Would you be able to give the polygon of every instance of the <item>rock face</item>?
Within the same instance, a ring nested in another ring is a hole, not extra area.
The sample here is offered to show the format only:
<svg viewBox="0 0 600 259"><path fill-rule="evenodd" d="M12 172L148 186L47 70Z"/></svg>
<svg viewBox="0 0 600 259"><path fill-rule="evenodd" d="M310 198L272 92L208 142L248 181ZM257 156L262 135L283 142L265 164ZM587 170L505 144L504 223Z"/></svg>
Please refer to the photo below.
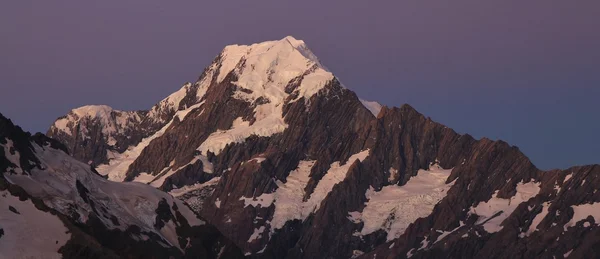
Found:
<svg viewBox="0 0 600 259"><path fill-rule="evenodd" d="M326 69L302 41L287 37L281 40L245 46L232 45L225 48L202 74L197 82L188 84L148 111L99 113L81 116L77 109L55 123L48 134L65 144L75 158L96 165L99 173L114 181L142 182L169 193L186 204L251 258L405 258L558 257L580 258L598 255L594 247L600 242L595 218L600 218L600 196L595 193L600 166L596 165L544 172L537 169L517 148L502 142L462 135L422 115L408 105L393 109L361 100ZM169 199L160 206L160 219L169 219ZM163 226L159 221L155 228Z"/></svg>
<svg viewBox="0 0 600 259"><path fill-rule="evenodd" d="M243 257L241 251L214 227L201 219L182 202L165 193L144 184L111 182L101 177L88 165L76 160L65 152L67 148L58 142L41 134L32 136L14 125L0 114L0 192L0 226L3 230L0 245L2 257L11 258L191 258Z"/></svg>

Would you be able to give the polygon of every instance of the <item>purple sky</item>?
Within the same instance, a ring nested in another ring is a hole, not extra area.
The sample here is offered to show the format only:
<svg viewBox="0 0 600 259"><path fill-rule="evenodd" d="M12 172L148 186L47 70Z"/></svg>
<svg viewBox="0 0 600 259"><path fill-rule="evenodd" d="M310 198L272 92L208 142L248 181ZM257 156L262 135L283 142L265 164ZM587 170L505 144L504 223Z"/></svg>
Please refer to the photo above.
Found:
<svg viewBox="0 0 600 259"><path fill-rule="evenodd" d="M118 109L146 109L180 87L185 81L194 81L225 45L236 43L245 44L282 38L287 35L305 40L309 46L346 86L363 98L395 106L408 103L424 114L463 133L503 140L518 146L542 169L600 162L600 1L479 1L376 1L272 1L36 1L7 1L0 6L0 111L30 131L45 131L55 118L65 114L72 108L88 104L107 104Z"/></svg>

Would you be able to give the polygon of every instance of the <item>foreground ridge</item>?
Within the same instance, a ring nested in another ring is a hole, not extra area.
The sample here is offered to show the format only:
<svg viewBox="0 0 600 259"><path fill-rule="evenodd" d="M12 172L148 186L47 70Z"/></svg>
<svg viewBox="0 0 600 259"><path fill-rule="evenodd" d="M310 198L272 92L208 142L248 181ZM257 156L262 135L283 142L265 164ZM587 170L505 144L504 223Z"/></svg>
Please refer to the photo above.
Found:
<svg viewBox="0 0 600 259"><path fill-rule="evenodd" d="M213 226L201 219L182 202L159 190L139 183L119 183L106 180L87 164L77 161L68 154L64 145L39 133L33 136L23 131L0 113L0 222L0 249L4 258L134 258L162 257L181 258L185 256L200 256L204 258L216 258L220 255L231 257L242 257L241 251L226 238Z"/></svg>

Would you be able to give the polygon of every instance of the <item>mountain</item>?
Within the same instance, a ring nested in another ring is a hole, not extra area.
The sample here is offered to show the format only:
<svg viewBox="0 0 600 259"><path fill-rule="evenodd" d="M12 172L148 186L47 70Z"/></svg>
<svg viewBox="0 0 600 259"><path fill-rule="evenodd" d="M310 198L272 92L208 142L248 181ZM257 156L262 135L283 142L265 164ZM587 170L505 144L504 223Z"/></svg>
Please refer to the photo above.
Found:
<svg viewBox="0 0 600 259"><path fill-rule="evenodd" d="M47 134L65 145L73 157L96 168L100 174L115 182L141 182L169 193L186 204L250 258L499 258L530 257L583 258L600 256L600 231L594 217L600 217L600 194L596 194L600 165L574 167L566 170L540 171L519 149L504 142L462 135L424 116L408 105L390 108L362 100L349 90L320 62L303 41L287 37L283 39L245 46L235 45L227 46L204 71L196 82L186 84L179 90L146 111L124 112L105 106L87 106L75 109L52 125Z"/></svg>
<svg viewBox="0 0 600 259"><path fill-rule="evenodd" d="M166 258L196 257L215 258L222 254L228 257L243 257L240 250L211 225L202 220L181 201L150 186L138 183L120 183L108 181L99 175L92 167L69 156L64 145L41 134L29 135L0 114L0 192L0 249L2 258Z"/></svg>

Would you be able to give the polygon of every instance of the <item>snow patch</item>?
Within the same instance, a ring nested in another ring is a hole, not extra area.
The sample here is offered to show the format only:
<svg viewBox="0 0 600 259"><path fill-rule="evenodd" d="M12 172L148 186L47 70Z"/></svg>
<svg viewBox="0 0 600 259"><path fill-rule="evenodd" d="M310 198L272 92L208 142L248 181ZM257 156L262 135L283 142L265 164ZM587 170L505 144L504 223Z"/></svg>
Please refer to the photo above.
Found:
<svg viewBox="0 0 600 259"><path fill-rule="evenodd" d="M573 249L570 250L564 254L563 255L564 258L568 258L568 256L572 253Z"/></svg>
<svg viewBox="0 0 600 259"><path fill-rule="evenodd" d="M197 183L193 185L190 185L184 186L180 188L171 190L169 193L174 197L179 197L187 193L205 188L209 186L213 186L217 184L220 179L220 177L215 177L204 183Z"/></svg>
<svg viewBox="0 0 600 259"><path fill-rule="evenodd" d="M274 200L274 193L265 193L260 196L254 198L250 197L250 198L241 196L239 200L245 201L244 202L244 208L249 206L256 207L260 207L258 206L265 208L269 207L273 202Z"/></svg>
<svg viewBox="0 0 600 259"><path fill-rule="evenodd" d="M508 199L499 198L497 197L498 191L496 191L490 200L483 202L479 202L477 206L471 208L469 213L478 215L479 218L476 224L482 225L487 233L494 233L500 231L503 227L501 225L504 220L509 217L518 206L520 204L527 201L538 194L540 190L540 183L533 182L533 180L527 183L520 182L516 185L516 195Z"/></svg>
<svg viewBox="0 0 600 259"><path fill-rule="evenodd" d="M572 178L572 174L567 174L569 175L566 175L564 180L563 181L563 185L565 183Z"/></svg>
<svg viewBox="0 0 600 259"><path fill-rule="evenodd" d="M365 224L358 235L367 235L381 229L385 230L388 234L387 241L393 240L403 234L409 224L419 218L428 216L432 211L435 205L446 196L447 191L451 188L454 182L447 184L445 183L452 169L443 169L437 165L433 165L427 170L419 170L416 176L413 176L405 185L401 186L394 185L384 186L380 191L376 191L372 188L368 189L365 195L368 200L362 213L353 215L351 220L356 223L358 218Z"/></svg>
<svg viewBox="0 0 600 259"><path fill-rule="evenodd" d="M360 99L361 103L375 116L377 116L381 110L382 109L382 105L377 102L372 101L368 101Z"/></svg>
<svg viewBox="0 0 600 259"><path fill-rule="evenodd" d="M546 216L548 213L548 211L550 204L551 203L545 202L542 205L543 207L541 212L537 214L535 218L532 221L530 226L526 233L526 236L528 236L532 233L536 231L537 231L537 227Z"/></svg>
<svg viewBox="0 0 600 259"><path fill-rule="evenodd" d="M247 121L243 121L241 117L235 120L231 129L227 130L214 132L202 143L198 149L205 156L209 151L217 155L226 145L236 143L242 143L249 137L253 135L266 137L274 134L283 132L288 126L281 115L283 106L272 107L274 111L260 120L257 119L252 125ZM262 107L268 105L261 105L255 109L261 110Z"/></svg>
<svg viewBox="0 0 600 259"><path fill-rule="evenodd" d="M434 243L434 244L442 240L447 236L453 233L457 230L464 226L465 225L464 222L460 221L459 226L454 229L450 231L443 231L439 230L435 231L442 234L440 235L439 235Z"/></svg>
<svg viewBox="0 0 600 259"><path fill-rule="evenodd" d="M148 183L152 181L156 178L156 176L146 173L140 173L133 181L135 182Z"/></svg>
<svg viewBox="0 0 600 259"><path fill-rule="evenodd" d="M589 216L593 216L596 226L600 220L600 202L596 202L596 203L576 205L571 206L574 212L573 217L564 226L564 230L567 231L567 228L570 227L575 226L576 223L582 220L585 220Z"/></svg>
<svg viewBox="0 0 600 259"><path fill-rule="evenodd" d="M308 216L305 213L303 199L305 193L304 189L310 178L310 172L316 161L300 161L297 169L290 172L285 183L278 181L276 183L278 187L275 193L275 211L271 223L271 230L272 234L276 229L281 229L285 224L288 221L296 219L303 220Z"/></svg>
<svg viewBox="0 0 600 259"><path fill-rule="evenodd" d="M255 229L253 233L250 237L247 242L250 243L253 241L258 239L262 237L262 233L264 232L265 228L264 226L260 226L260 227Z"/></svg>

